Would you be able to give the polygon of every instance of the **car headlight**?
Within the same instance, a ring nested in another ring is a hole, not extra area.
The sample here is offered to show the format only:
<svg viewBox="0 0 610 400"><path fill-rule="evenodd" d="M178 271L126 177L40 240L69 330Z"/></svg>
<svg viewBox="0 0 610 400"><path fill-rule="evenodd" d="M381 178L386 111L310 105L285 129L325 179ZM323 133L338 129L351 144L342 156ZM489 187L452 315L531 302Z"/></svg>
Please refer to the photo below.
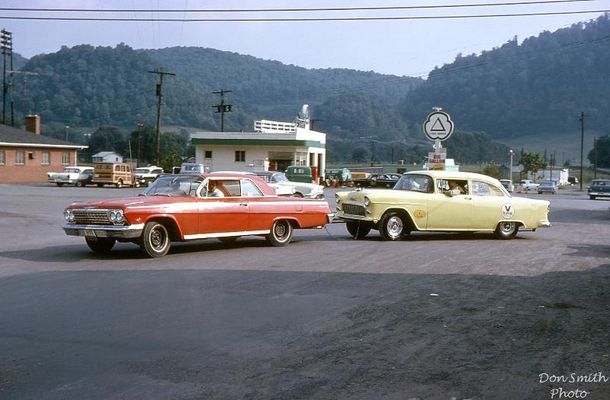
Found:
<svg viewBox="0 0 610 400"><path fill-rule="evenodd" d="M75 216L72 210L70 209L66 209L64 212L64 217L67 222L70 223L74 222L75 218Z"/></svg>
<svg viewBox="0 0 610 400"><path fill-rule="evenodd" d="M112 210L108 212L108 217L111 223L116 224L122 224L125 220L124 215L122 210Z"/></svg>
<svg viewBox="0 0 610 400"><path fill-rule="evenodd" d="M370 200L369 198L365 196L364 199L363 204L364 202L365 207L368 207L370 204Z"/></svg>
<svg viewBox="0 0 610 400"><path fill-rule="evenodd" d="M341 198L336 192L335 195L335 199L337 204L339 204L341 202Z"/></svg>

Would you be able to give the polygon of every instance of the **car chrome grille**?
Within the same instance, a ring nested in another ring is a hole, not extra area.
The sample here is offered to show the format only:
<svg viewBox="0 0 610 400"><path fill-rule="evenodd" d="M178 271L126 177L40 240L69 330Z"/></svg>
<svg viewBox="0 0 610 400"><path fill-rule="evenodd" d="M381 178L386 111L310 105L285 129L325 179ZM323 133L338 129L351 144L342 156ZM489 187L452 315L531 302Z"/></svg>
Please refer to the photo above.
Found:
<svg viewBox="0 0 610 400"><path fill-rule="evenodd" d="M354 215L365 216L365 209L363 206L351 204L343 204L342 208L344 213Z"/></svg>
<svg viewBox="0 0 610 400"><path fill-rule="evenodd" d="M111 223L109 220L107 210L78 209L74 209L73 211L75 219L74 220L74 224L85 225L110 225Z"/></svg>

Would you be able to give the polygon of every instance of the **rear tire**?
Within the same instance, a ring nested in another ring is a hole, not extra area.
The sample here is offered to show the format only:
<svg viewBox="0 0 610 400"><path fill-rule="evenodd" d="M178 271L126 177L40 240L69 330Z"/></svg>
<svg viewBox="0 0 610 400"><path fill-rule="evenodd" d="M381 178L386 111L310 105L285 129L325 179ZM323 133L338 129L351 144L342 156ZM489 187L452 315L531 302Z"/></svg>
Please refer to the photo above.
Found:
<svg viewBox="0 0 610 400"><path fill-rule="evenodd" d="M503 240L508 240L512 239L516 236L518 231L518 227L517 223L510 221L504 221L499 223L495 231L496 237Z"/></svg>
<svg viewBox="0 0 610 400"><path fill-rule="evenodd" d="M58 187L62 187L63 185L63 183L58 183L60 182L56 183L56 184Z"/></svg>
<svg viewBox="0 0 610 400"><path fill-rule="evenodd" d="M388 241L397 241L402 239L408 232L407 224L400 215L396 212L390 212L385 214L380 223L380 227L379 229L382 239Z"/></svg>
<svg viewBox="0 0 610 400"><path fill-rule="evenodd" d="M123 181L119 179L116 184L116 188L121 188L123 185Z"/></svg>
<svg viewBox="0 0 610 400"><path fill-rule="evenodd" d="M304 197L303 194L299 193L301 192L297 192L293 194L293 197L302 198Z"/></svg>
<svg viewBox="0 0 610 400"><path fill-rule="evenodd" d="M290 241L292 237L293 232L293 228L290 222L286 220L278 220L273 223L270 234L266 236L267 239L270 244L276 247L281 247L287 245Z"/></svg>
<svg viewBox="0 0 610 400"><path fill-rule="evenodd" d="M365 223L352 221L346 221L346 227L349 234L355 239L363 239L370 231L372 227L369 223Z"/></svg>
<svg viewBox="0 0 610 400"><path fill-rule="evenodd" d="M100 254L108 254L115 244L116 240L112 238L100 238L94 239L86 238L86 243L93 253Z"/></svg>
<svg viewBox="0 0 610 400"><path fill-rule="evenodd" d="M145 256L153 258L161 257L167 254L170 248L170 238L168 230L163 224L154 221L146 223L142 236L141 243L142 241L141 248Z"/></svg>
<svg viewBox="0 0 610 400"><path fill-rule="evenodd" d="M597 197L592 195L588 197L592 200L595 200L596 198Z"/></svg>

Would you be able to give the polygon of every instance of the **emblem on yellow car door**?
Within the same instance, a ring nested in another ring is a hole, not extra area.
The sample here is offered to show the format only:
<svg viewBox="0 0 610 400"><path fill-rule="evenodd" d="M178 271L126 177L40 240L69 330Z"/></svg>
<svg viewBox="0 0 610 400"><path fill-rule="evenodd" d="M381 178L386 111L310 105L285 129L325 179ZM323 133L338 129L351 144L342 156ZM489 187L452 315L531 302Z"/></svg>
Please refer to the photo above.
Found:
<svg viewBox="0 0 610 400"><path fill-rule="evenodd" d="M503 218L510 219L514 216L515 211L513 206L510 204L503 204L501 207L501 211Z"/></svg>
<svg viewBox="0 0 610 400"><path fill-rule="evenodd" d="M422 218L426 216L426 211L422 210L415 210L414 215L417 218Z"/></svg>

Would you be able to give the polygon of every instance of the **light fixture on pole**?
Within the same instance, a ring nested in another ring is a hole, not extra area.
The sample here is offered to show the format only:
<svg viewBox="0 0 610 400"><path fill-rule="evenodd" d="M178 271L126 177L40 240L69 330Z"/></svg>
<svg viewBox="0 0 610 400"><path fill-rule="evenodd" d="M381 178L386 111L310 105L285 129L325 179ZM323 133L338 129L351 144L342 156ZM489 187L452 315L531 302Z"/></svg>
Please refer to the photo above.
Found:
<svg viewBox="0 0 610 400"><path fill-rule="evenodd" d="M509 149L510 159L509 177L512 183L513 175L513 157L514 153L513 149Z"/></svg>

